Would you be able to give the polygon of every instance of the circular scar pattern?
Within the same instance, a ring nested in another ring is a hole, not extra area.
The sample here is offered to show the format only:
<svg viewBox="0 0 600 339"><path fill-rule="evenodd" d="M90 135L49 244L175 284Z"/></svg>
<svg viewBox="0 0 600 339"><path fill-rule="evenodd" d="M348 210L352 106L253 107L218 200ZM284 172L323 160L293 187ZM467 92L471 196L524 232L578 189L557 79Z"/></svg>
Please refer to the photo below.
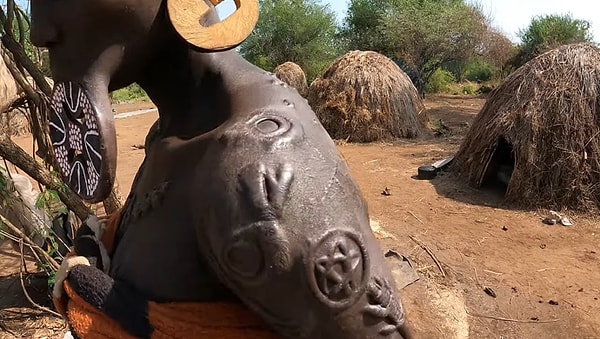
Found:
<svg viewBox="0 0 600 339"><path fill-rule="evenodd" d="M329 233L314 247L310 256L308 268L308 275L311 288L319 300L330 308L340 310L350 307L364 294L369 275L369 259L364 246L357 236L349 232L338 230Z"/></svg>
<svg viewBox="0 0 600 339"><path fill-rule="evenodd" d="M99 188L101 182L103 182L102 167L104 158L101 135L97 115L83 88L75 83L58 83L52 94L51 105L52 110L49 123L50 127L50 137L60 172L65 179L70 188L85 200L95 200L98 194L102 194Z"/></svg>

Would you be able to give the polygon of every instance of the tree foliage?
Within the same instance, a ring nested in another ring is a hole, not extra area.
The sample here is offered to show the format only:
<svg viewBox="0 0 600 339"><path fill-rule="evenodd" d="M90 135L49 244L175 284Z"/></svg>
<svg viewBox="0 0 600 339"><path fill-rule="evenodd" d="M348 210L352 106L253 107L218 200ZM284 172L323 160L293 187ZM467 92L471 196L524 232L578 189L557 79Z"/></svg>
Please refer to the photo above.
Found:
<svg viewBox="0 0 600 339"><path fill-rule="evenodd" d="M391 0L351 0L348 7L343 25L340 34L347 50L370 50L385 54L389 56L389 53L385 53L387 50L386 37L382 29L383 20L386 9L390 6Z"/></svg>
<svg viewBox="0 0 600 339"><path fill-rule="evenodd" d="M484 34L479 52L479 56L488 63L499 71L499 76L504 76L509 69L507 69L508 63L513 59L517 52L516 46L503 34L494 28L489 26L487 30Z"/></svg>
<svg viewBox="0 0 600 339"><path fill-rule="evenodd" d="M486 28L479 37L479 42L475 47L474 54L467 58L458 58L444 65L445 68L451 71L459 82L466 80L482 83L489 80L502 78L508 74L514 69L510 67L509 62L513 59L517 51L515 45L503 34L490 25L486 25Z"/></svg>
<svg viewBox="0 0 600 339"><path fill-rule="evenodd" d="M521 40L519 48L519 53L515 62L517 66L521 65L540 54L562 45L581 42L592 42L591 26L589 22L584 20L574 18L569 14L554 14L534 17L528 27L519 31L518 35Z"/></svg>
<svg viewBox="0 0 600 339"><path fill-rule="evenodd" d="M318 0L261 0L259 20L253 32L241 46L240 52L247 60L264 69L271 71L278 65L288 61L292 61L302 67L310 81L329 65L339 54L337 34L337 26L334 12L327 6L321 5Z"/></svg>
<svg viewBox="0 0 600 339"><path fill-rule="evenodd" d="M260 0L260 19L254 32L241 47L242 55L255 64L269 70L286 61L293 61L304 69L310 82L341 53L352 50L370 50L384 54L399 64L411 78L422 95L433 73L441 67L451 71L456 79L463 79L466 65L472 64L474 58L485 63L494 71L493 77L502 72L507 61L513 57L515 49L510 40L489 25L489 21L478 7L463 0L350 0L344 21L338 29L332 11L317 0Z"/></svg>
<svg viewBox="0 0 600 339"><path fill-rule="evenodd" d="M394 47L394 55L403 60L414 75L415 86L423 92L427 82L435 70L447 64L469 59L475 53L475 49L481 41L482 34L486 31L485 18L477 9L467 4L462 0L394 0L393 6L384 18L384 30L390 45Z"/></svg>
<svg viewBox="0 0 600 339"><path fill-rule="evenodd" d="M474 55L481 44L483 34L487 31L487 21L479 9L461 0L351 0L347 14L343 32L348 49L370 49L380 52L397 61L409 75L423 96L427 83L435 71L441 67L464 62Z"/></svg>

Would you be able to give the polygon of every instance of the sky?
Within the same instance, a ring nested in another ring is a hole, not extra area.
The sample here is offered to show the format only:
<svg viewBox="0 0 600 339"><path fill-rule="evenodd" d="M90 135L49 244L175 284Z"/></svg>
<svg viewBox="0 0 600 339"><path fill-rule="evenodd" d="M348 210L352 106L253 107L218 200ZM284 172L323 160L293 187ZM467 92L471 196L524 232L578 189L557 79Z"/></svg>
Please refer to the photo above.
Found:
<svg viewBox="0 0 600 339"><path fill-rule="evenodd" d="M466 0L472 3L478 3L482 8L485 14L492 19L493 24L514 42L519 42L517 34L519 30L527 27L532 18L538 15L555 14L571 14L574 18L586 20L591 23L593 35L596 42L600 42L600 4L593 0ZM349 0L321 0L322 3L328 5L336 14L339 21L341 22L345 16ZM225 17L234 11L235 7L234 0L224 0L224 2L217 7L221 17ZM27 0L17 0L17 3L23 4L27 7Z"/></svg>
<svg viewBox="0 0 600 339"><path fill-rule="evenodd" d="M600 42L600 4L593 0L467 0L470 2L479 4L487 16L492 18L492 21L495 27L500 30L510 39L514 42L519 42L517 34L519 30L527 27L533 17L538 15L555 14L571 14L574 18L587 20L591 24L591 28L595 42ZM327 4L336 14L340 22L344 18L347 8L349 0L321 0L322 4ZM226 0L218 6L223 8L218 9L222 16L232 12L235 8L234 0Z"/></svg>

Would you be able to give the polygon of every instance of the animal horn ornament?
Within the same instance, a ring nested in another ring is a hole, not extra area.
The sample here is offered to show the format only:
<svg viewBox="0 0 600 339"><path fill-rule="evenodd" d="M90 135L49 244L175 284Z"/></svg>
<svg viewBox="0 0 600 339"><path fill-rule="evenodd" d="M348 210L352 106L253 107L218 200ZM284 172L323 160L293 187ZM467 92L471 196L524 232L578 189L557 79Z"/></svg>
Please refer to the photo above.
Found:
<svg viewBox="0 0 600 339"><path fill-rule="evenodd" d="M250 35L258 20L259 8L258 0L235 0L236 7L236 11L228 17L222 21L209 26L203 26L201 23L206 15L210 13L211 9L203 0L168 0L167 5L169 17L172 24L178 33L189 43L199 48L207 50L217 51L229 49L235 47L240 44ZM224 0L209 0L215 7Z"/></svg>
<svg viewBox="0 0 600 339"><path fill-rule="evenodd" d="M112 121L112 116L100 113L84 88L75 82L62 82L55 85L51 99L50 136L60 173L68 186L84 200L91 203L97 203L107 198L113 188L116 166L116 135Z"/></svg>

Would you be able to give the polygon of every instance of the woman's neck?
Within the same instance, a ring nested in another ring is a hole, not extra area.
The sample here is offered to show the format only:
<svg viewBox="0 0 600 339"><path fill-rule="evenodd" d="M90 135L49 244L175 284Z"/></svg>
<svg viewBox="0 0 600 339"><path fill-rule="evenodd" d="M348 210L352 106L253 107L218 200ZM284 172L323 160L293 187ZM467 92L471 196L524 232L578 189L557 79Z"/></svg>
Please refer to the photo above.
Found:
<svg viewBox="0 0 600 339"><path fill-rule="evenodd" d="M238 69L247 67L246 62L234 51L229 51L214 53L203 53L192 48L182 39L168 23L161 21L161 26L165 24L169 27L163 26L162 44L147 62L136 82L144 89L159 111L161 135L177 135L183 137L192 137L216 127L230 116L229 95L236 81L236 74ZM215 13L206 20L217 22L218 18Z"/></svg>

